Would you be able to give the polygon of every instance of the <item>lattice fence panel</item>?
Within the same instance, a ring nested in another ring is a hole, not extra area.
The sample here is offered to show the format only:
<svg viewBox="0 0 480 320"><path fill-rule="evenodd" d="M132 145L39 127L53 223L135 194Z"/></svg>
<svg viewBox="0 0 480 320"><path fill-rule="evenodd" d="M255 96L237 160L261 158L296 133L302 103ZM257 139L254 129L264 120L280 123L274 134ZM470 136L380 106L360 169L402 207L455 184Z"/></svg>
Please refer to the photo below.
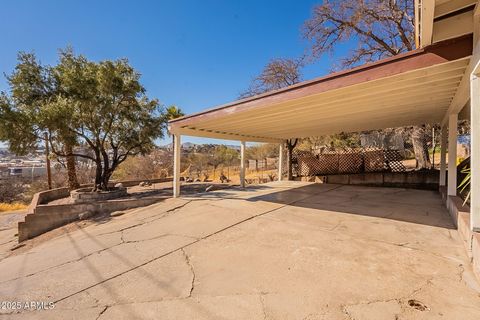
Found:
<svg viewBox="0 0 480 320"><path fill-rule="evenodd" d="M292 162L293 168L293 174L297 176L305 176L326 175L385 171L398 172L403 172L407 170L401 161L404 159L403 154L396 150L388 150L376 148L359 148L355 149L349 149L329 151L315 156L312 152L294 150Z"/></svg>
<svg viewBox="0 0 480 320"><path fill-rule="evenodd" d="M385 153L385 158L386 164L390 172L404 172L406 171L406 167L404 165L402 161L404 158L401 153L397 150L386 150Z"/></svg>
<svg viewBox="0 0 480 320"><path fill-rule="evenodd" d="M344 150L339 153L339 158L338 173L357 173L363 171L363 154L362 150L353 149L351 150Z"/></svg>
<svg viewBox="0 0 480 320"><path fill-rule="evenodd" d="M387 168L385 162L385 150L381 149L377 149L369 148L364 151L364 168L365 172L374 172L385 171Z"/></svg>

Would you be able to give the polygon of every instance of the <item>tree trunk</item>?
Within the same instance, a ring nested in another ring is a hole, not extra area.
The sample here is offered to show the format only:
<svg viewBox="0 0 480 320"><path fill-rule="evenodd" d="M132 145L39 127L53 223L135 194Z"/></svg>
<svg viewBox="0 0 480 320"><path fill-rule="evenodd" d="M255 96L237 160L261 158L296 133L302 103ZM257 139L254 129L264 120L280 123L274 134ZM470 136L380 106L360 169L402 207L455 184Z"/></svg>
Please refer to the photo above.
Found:
<svg viewBox="0 0 480 320"><path fill-rule="evenodd" d="M77 178L76 171L75 157L71 155L70 155L66 157L66 161L68 180L68 186L70 190L79 189L80 185ZM65 145L65 150L67 155L73 153L73 149L72 145L68 144Z"/></svg>
<svg viewBox="0 0 480 320"><path fill-rule="evenodd" d="M100 157L100 153L99 151L95 151L95 159L96 167L95 178L95 182L94 186L93 191L98 191L101 189L102 179L102 173L103 171L102 166L102 162Z"/></svg>
<svg viewBox="0 0 480 320"><path fill-rule="evenodd" d="M426 138L425 129L423 126L414 126L412 134L412 143L414 151L417 164L417 170L425 169L429 169L431 166Z"/></svg>
<svg viewBox="0 0 480 320"><path fill-rule="evenodd" d="M293 139L289 139L286 143L287 149L287 180L293 180L293 167L292 162L293 154L293 150L295 147L297 143L298 139L295 139L293 142Z"/></svg>
<svg viewBox="0 0 480 320"><path fill-rule="evenodd" d="M106 191L110 189L108 187L109 181L110 179L112 174L111 170L107 170L103 172L101 184L101 190L102 190Z"/></svg>

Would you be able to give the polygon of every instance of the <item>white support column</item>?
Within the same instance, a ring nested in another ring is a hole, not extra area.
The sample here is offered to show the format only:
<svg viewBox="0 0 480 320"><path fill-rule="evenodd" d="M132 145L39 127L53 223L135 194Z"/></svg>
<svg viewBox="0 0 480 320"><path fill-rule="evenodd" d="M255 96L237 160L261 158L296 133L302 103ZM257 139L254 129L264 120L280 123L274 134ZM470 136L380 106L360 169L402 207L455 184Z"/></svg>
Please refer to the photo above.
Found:
<svg viewBox="0 0 480 320"><path fill-rule="evenodd" d="M284 144L283 142L279 144L279 152L278 169L278 181L282 181L283 167L283 158Z"/></svg>
<svg viewBox="0 0 480 320"><path fill-rule="evenodd" d="M245 141L241 141L240 156L241 156L240 165L240 185L243 189L245 186L245 151L246 145Z"/></svg>
<svg viewBox="0 0 480 320"><path fill-rule="evenodd" d="M181 145L181 135L177 134L174 134L174 146L173 144L174 152L174 160L173 175L174 173L173 182L173 197L176 198L180 196L180 177Z"/></svg>
<svg viewBox="0 0 480 320"><path fill-rule="evenodd" d="M471 90L471 151L470 163L471 173L470 189L471 193L470 204L470 226L472 231L480 231L480 77L480 62L479 62L473 72L471 78L471 82L470 86Z"/></svg>
<svg viewBox="0 0 480 320"><path fill-rule="evenodd" d="M445 186L446 184L446 163L447 143L447 127L446 125L441 128L441 144L440 165L440 174L439 185L441 186Z"/></svg>
<svg viewBox="0 0 480 320"><path fill-rule="evenodd" d="M457 130L458 114L450 114L448 124L449 124L448 137L448 196L455 196L457 193L457 169L456 165L457 151Z"/></svg>

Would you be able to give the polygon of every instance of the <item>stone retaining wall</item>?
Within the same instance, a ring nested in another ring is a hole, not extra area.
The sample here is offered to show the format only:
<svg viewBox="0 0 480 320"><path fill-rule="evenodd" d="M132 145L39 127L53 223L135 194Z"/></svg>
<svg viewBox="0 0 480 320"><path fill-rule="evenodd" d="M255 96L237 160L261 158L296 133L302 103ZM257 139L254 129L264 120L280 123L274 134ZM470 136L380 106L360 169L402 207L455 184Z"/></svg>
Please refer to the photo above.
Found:
<svg viewBox="0 0 480 320"><path fill-rule="evenodd" d="M49 202L63 198L68 197L70 193L68 188L58 188L40 192L35 194L28 209L25 221L18 223L18 241L21 242L39 235L79 219L78 215L82 213L102 214L150 205L163 199L159 197L155 197L135 199L128 199L106 200L96 201L90 198L87 202L70 204L52 205L47 205ZM144 181L152 183L160 183L172 181L172 178L163 178L161 179L141 180L119 181L113 181L109 183L112 187L117 183L121 183L125 187L135 186ZM91 185L82 185L81 188L91 187Z"/></svg>
<svg viewBox="0 0 480 320"><path fill-rule="evenodd" d="M113 186L117 183L123 183L121 184L125 187L130 187L139 185L142 182L156 183L173 182L173 178L171 177L169 178L149 179L137 180L117 181L112 181L109 183L112 187Z"/></svg>
<svg viewBox="0 0 480 320"><path fill-rule="evenodd" d="M98 202L55 205L39 205L35 208L34 213L27 214L24 222L18 222L18 241L21 242L39 235L79 219L78 218L79 214L87 212L93 214L103 214L150 205L164 199L157 197L155 198L125 199Z"/></svg>
<svg viewBox="0 0 480 320"><path fill-rule="evenodd" d="M121 188L115 188L107 192L103 191L95 192L91 192L91 188L82 188L71 191L70 195L74 203L89 203L99 201L104 201L112 199L120 198L129 195L125 186Z"/></svg>

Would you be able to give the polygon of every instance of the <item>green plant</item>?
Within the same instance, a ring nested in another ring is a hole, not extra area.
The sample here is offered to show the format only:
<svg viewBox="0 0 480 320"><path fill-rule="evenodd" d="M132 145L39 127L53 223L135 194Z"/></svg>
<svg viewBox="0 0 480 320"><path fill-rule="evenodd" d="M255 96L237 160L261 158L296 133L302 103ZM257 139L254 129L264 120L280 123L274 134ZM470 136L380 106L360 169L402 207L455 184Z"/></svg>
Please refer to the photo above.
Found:
<svg viewBox="0 0 480 320"><path fill-rule="evenodd" d="M460 189L460 192L462 192L468 188L468 192L465 198L463 205L465 205L470 198L470 194L471 192L470 188L471 178L471 168L467 167L466 167L461 170L461 173L466 174L466 175L461 183L459 184L458 189Z"/></svg>

